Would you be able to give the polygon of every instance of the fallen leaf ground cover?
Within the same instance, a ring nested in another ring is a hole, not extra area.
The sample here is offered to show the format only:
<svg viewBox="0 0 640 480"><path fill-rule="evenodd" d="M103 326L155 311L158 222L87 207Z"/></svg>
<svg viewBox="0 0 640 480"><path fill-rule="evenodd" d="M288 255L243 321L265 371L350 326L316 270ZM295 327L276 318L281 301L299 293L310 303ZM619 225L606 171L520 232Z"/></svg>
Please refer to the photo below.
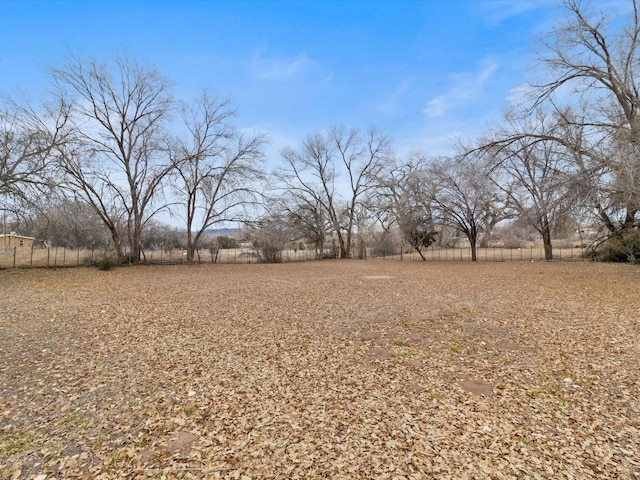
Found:
<svg viewBox="0 0 640 480"><path fill-rule="evenodd" d="M30 479L193 478L363 478L413 479L640 478L640 351L640 270L637 266L591 263L499 263L403 262L379 260L314 262L277 265L211 265L120 268L104 272L89 268L0 271L0 478Z"/></svg>

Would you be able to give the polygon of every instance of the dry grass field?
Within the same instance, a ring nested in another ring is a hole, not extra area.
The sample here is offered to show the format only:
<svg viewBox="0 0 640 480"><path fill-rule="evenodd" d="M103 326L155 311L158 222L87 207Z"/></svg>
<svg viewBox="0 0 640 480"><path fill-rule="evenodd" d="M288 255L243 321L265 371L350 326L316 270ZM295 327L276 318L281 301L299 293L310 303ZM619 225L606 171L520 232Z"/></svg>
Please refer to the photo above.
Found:
<svg viewBox="0 0 640 480"><path fill-rule="evenodd" d="M638 266L572 262L540 263L403 262L375 260L253 265L150 266L99 271L93 268L0 270L0 479L228 478L259 479L329 478L334 479L640 479L640 270Z"/></svg>

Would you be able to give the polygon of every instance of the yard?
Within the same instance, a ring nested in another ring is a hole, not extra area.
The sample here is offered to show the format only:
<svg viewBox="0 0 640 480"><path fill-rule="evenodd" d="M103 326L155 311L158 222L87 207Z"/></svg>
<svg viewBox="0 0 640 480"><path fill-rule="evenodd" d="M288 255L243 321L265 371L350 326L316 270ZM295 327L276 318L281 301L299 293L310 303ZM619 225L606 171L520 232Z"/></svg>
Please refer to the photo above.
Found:
<svg viewBox="0 0 640 480"><path fill-rule="evenodd" d="M0 479L217 478L445 479L640 478L640 267L586 262L403 262L378 259L258 265L143 266L102 271L92 268L3 270L0 279Z"/></svg>

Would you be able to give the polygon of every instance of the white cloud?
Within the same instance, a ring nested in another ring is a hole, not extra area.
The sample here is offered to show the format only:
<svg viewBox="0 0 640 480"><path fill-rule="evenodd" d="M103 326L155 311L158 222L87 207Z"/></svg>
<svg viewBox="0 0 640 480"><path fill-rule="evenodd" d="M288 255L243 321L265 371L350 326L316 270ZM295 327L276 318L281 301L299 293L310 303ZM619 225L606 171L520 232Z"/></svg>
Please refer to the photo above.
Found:
<svg viewBox="0 0 640 480"><path fill-rule="evenodd" d="M485 22L490 25L497 26L503 22L519 15L526 14L538 9L551 7L557 4L556 0L538 0L534 1L514 0L487 0L479 4L480 13Z"/></svg>
<svg viewBox="0 0 640 480"><path fill-rule="evenodd" d="M334 73L333 71L329 71L329 72L324 79L322 83L324 87L325 86L329 84L333 81L334 77Z"/></svg>
<svg viewBox="0 0 640 480"><path fill-rule="evenodd" d="M508 96L507 94L506 100L510 106L516 107L522 105L526 103L531 99L532 93L532 87L528 84L520 84L510 90Z"/></svg>
<svg viewBox="0 0 640 480"><path fill-rule="evenodd" d="M484 69L481 71L477 81L478 84L482 84L489 80L493 74L496 70L498 66L497 62L485 60L486 65Z"/></svg>
<svg viewBox="0 0 640 480"><path fill-rule="evenodd" d="M260 134L265 136L267 143L264 147L265 158L268 169L273 169L280 163L282 150L286 148L298 148L300 141L305 133L291 128L286 125L265 123L263 124L258 124L242 129L242 133L246 135L251 135Z"/></svg>
<svg viewBox="0 0 640 480"><path fill-rule="evenodd" d="M441 95L429 101L425 107L424 112L430 117L438 117L444 115L449 108L450 104L447 100L447 96Z"/></svg>
<svg viewBox="0 0 640 480"><path fill-rule="evenodd" d="M374 108L378 111L387 115L393 115L398 113L402 108L403 104L403 100L409 92L414 82L414 78L407 78L399 83L394 90L387 94L375 104Z"/></svg>
<svg viewBox="0 0 640 480"><path fill-rule="evenodd" d="M315 66L316 62L304 53L299 53L295 56L277 55L270 55L263 49L256 51L252 61L252 66L258 78L265 80L279 81L291 79L302 75Z"/></svg>
<svg viewBox="0 0 640 480"><path fill-rule="evenodd" d="M482 95L484 86L492 77L498 68L498 63L494 60L490 58L485 58L480 63L480 67L479 71L454 74L450 75L450 85L446 92L428 101L423 111L428 116L433 118L443 116L451 109L480 97Z"/></svg>

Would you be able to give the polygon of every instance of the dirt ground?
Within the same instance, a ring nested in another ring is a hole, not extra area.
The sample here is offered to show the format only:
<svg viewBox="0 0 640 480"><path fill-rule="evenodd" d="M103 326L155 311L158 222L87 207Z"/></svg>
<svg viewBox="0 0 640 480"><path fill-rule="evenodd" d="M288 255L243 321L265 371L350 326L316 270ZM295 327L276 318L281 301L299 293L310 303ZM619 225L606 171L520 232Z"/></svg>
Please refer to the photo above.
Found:
<svg viewBox="0 0 640 480"><path fill-rule="evenodd" d="M100 271L90 268L0 271L0 479L216 478L447 479L640 479L640 266L591 263L528 263L405 262L377 261L332 261L271 265L219 265L139 267Z"/></svg>

